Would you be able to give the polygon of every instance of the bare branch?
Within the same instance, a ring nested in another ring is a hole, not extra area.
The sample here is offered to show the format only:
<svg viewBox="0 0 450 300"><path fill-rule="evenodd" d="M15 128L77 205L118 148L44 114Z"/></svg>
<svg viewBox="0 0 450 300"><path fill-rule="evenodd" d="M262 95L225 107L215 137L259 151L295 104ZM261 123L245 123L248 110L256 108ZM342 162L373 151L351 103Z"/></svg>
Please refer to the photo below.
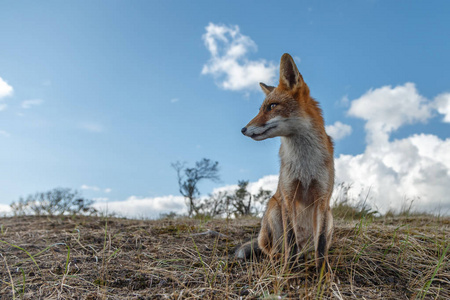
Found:
<svg viewBox="0 0 450 300"><path fill-rule="evenodd" d="M188 208L188 215L191 216L200 212L202 205L197 199L200 194L197 186L200 181L207 179L216 182L220 180L218 173L219 170L217 161L213 161L205 158L200 161L196 162L195 167L191 168L186 168L185 163L177 162L171 164L174 169L176 170L180 194L185 197Z"/></svg>

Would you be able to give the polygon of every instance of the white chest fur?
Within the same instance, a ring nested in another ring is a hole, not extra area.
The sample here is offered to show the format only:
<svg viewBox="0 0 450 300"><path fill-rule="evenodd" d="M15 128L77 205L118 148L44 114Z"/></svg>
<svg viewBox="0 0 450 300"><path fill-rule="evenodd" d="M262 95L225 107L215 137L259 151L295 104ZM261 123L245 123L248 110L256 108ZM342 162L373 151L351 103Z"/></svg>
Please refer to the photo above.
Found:
<svg viewBox="0 0 450 300"><path fill-rule="evenodd" d="M286 187L296 180L300 180L305 188L308 188L313 179L317 181L322 191L325 192L328 188L330 174L326 164L329 154L319 135L309 125L308 128L299 129L296 134L286 137L281 137L282 146L280 150L280 156L282 164L281 177L282 182Z"/></svg>

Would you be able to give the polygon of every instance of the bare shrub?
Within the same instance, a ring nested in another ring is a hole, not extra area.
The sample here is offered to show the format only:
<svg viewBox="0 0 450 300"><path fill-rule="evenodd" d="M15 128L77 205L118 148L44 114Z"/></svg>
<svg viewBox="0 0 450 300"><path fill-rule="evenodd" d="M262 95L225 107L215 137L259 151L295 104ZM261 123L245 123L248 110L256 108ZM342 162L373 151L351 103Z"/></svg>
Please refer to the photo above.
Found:
<svg viewBox="0 0 450 300"><path fill-rule="evenodd" d="M51 216L68 214L75 215L82 214L93 215L97 213L96 209L91 206L95 201L82 197L81 194L76 190L72 190L68 188L56 188L46 192L39 192L35 194L29 195L25 198L21 197L17 202L12 202L10 205L12 211L15 216L30 215L46 215Z"/></svg>

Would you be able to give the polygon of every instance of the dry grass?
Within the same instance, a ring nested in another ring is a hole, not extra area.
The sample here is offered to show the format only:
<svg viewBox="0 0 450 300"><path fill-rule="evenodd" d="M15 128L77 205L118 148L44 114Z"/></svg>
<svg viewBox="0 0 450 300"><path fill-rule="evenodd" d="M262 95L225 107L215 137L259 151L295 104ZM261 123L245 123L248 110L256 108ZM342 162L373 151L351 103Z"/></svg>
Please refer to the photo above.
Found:
<svg viewBox="0 0 450 300"><path fill-rule="evenodd" d="M24 217L0 219L0 253L4 256L0 260L0 299L147 299L221 299L227 297L233 299L317 299L450 299L450 267L449 263L450 219L427 216L376 218L367 214L356 220L335 219L335 235L329 259L334 275L323 278L317 277L311 257L299 264L296 270L286 271L277 263L266 259L251 263L236 261L228 256L234 246L257 233L259 225L259 219L219 220L202 221L188 219L151 221L88 217ZM216 238L203 235L192 235L209 229L223 233L230 238Z"/></svg>

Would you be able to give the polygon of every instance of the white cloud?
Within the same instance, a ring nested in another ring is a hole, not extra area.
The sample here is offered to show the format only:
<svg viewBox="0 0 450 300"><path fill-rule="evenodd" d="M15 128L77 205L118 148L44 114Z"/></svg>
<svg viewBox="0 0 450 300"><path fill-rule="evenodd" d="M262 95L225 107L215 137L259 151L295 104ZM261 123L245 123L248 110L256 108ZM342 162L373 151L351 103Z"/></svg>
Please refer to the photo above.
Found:
<svg viewBox="0 0 450 300"><path fill-rule="evenodd" d="M104 202L98 202L94 204L94 207L100 210L109 213L113 212L121 216L133 218L141 217L146 218L158 218L162 212L163 213L175 212L178 214L183 214L187 213L184 197L170 195L168 196L151 198L132 196L124 201Z"/></svg>
<svg viewBox="0 0 450 300"><path fill-rule="evenodd" d="M433 105L437 110L439 113L444 115L444 117L443 122L450 123L450 93L443 93L445 94L441 94L436 97Z"/></svg>
<svg viewBox="0 0 450 300"><path fill-rule="evenodd" d="M10 133L7 132L3 130L0 130L0 136L9 137L10 137Z"/></svg>
<svg viewBox="0 0 450 300"><path fill-rule="evenodd" d="M13 93L13 88L5 81L0 77L0 100L1 102L3 97L11 96ZM2 103L0 102L0 111L2 111L6 110L8 106L6 103Z"/></svg>
<svg viewBox="0 0 450 300"><path fill-rule="evenodd" d="M11 212L11 207L9 205L1 204L0 205L0 215L7 215L11 213L12 211Z"/></svg>
<svg viewBox="0 0 450 300"><path fill-rule="evenodd" d="M335 140L339 140L351 134L352 130L352 128L350 125L344 124L338 121L333 124L334 125L329 125L325 128L328 135L329 135Z"/></svg>
<svg viewBox="0 0 450 300"><path fill-rule="evenodd" d="M204 43L211 55L210 60L203 67L202 74L212 74L217 80L217 84L224 89L236 91L251 90L259 90L259 82L264 82L268 84L272 84L276 77L277 66L273 63L265 60L250 60L247 58L249 51L256 51L257 47L254 41L250 37L242 35L238 26L227 26L210 23L206 28L206 32L203 36Z"/></svg>
<svg viewBox="0 0 450 300"><path fill-rule="evenodd" d="M373 90L371 89L359 98L352 101L348 114L355 117L361 118L367 121L365 126L367 134L367 141L369 144L374 143L384 143L388 142L388 137L390 133L396 130L403 125L427 121L431 116L431 106L425 97L418 94L414 83L406 83L405 85L396 87L386 86Z"/></svg>
<svg viewBox="0 0 450 300"><path fill-rule="evenodd" d="M260 188L271 191L272 191L274 194L276 190L278 185L278 175L268 175L259 179L258 181L249 183L248 190L249 192L253 194L257 194L258 193Z"/></svg>
<svg viewBox="0 0 450 300"><path fill-rule="evenodd" d="M175 103L179 101L179 98L174 98L170 100L171 103Z"/></svg>
<svg viewBox="0 0 450 300"><path fill-rule="evenodd" d="M104 127L101 124L93 122L84 122L79 124L79 128L80 128L93 133L100 133L104 131Z"/></svg>
<svg viewBox="0 0 450 300"><path fill-rule="evenodd" d="M258 181L254 182L249 182L247 189L252 194L257 194L261 188L265 190L268 190L274 193L276 191L278 183L278 175L268 175L259 179ZM237 184L233 185L228 185L220 187L213 189L213 194L215 194L221 192L232 192L238 188Z"/></svg>
<svg viewBox="0 0 450 300"><path fill-rule="evenodd" d="M0 99L4 97L11 96L13 92L13 87L11 86L5 81L0 77Z"/></svg>
<svg viewBox="0 0 450 300"><path fill-rule="evenodd" d="M83 184L80 188L83 190L99 191L100 191L100 188L96 186L91 186Z"/></svg>
<svg viewBox="0 0 450 300"><path fill-rule="evenodd" d="M103 189L97 186L91 186L83 184L80 188L83 190L93 191L96 192L100 192L109 193L113 190L111 188L107 188Z"/></svg>
<svg viewBox="0 0 450 300"><path fill-rule="evenodd" d="M29 99L31 100L26 100L21 103L21 107L25 109L28 109L34 106L35 106L39 105L43 103L43 100L39 99Z"/></svg>
<svg viewBox="0 0 450 300"><path fill-rule="evenodd" d="M335 160L336 176L336 182L342 182L353 183L355 194L370 190L371 202L383 212L391 208L398 210L404 203L404 199L415 199L415 206L422 210L431 210L440 207L444 209L450 209L450 202L448 198L450 190L450 139L443 140L436 136L425 134L417 134L403 139L393 141L380 148L369 145L363 154L355 155L342 155Z"/></svg>
<svg viewBox="0 0 450 300"><path fill-rule="evenodd" d="M363 153L356 155L341 155L335 160L336 182L352 183L354 194L369 193L372 205L384 212L389 209L399 209L404 205L405 199L415 199L414 205L417 209L430 211L441 208L443 213L449 213L450 203L448 196L450 192L450 139L443 139L431 134L415 134L401 139L389 140L391 134L402 125L423 122L431 118L435 104L419 94L413 83L408 83L402 86L393 87L383 87L369 91L357 99L352 101L349 114L366 120L367 147ZM436 108L443 107L438 95L436 102L440 104Z"/></svg>

